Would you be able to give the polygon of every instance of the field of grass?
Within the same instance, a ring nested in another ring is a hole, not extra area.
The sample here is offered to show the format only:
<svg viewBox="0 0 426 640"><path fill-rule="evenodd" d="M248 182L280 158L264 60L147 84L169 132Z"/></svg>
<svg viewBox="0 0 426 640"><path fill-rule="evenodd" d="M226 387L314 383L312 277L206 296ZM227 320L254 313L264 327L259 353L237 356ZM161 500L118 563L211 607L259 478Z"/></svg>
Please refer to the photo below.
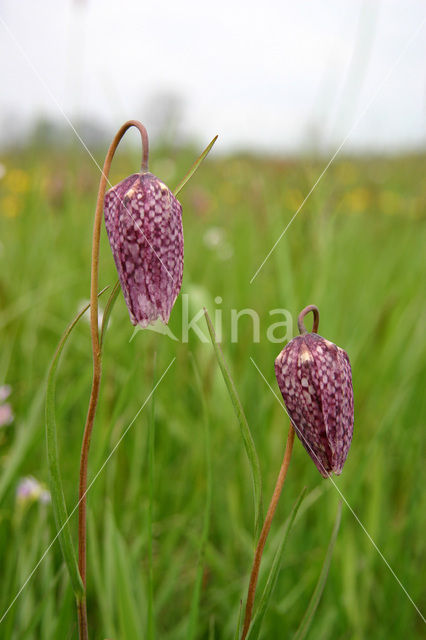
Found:
<svg viewBox="0 0 426 640"><path fill-rule="evenodd" d="M213 153L179 196L184 209L185 265L182 293L188 295L190 318L205 305L217 326L222 309L222 346L250 425L260 460L265 504L271 495L284 450L289 420L249 358L253 359L277 394L273 363L282 346L266 339L271 309L286 308L295 321L301 308L313 302L321 309L320 334L347 350L352 363L355 400L355 437L342 475L334 480L363 526L345 505L326 586L307 638L319 640L424 638L424 623L398 580L421 611L425 607L424 564L426 519L424 418L426 411L425 283L426 199L424 188L426 157L340 159L330 168L253 282L249 281L325 166L324 159L268 159L244 156L216 159ZM101 394L89 462L90 483L171 362L176 359L94 483L88 496L88 610L91 638L125 640L233 639L237 625L241 600L245 600L254 547L254 512L250 471L239 427L202 318L197 324L207 337L204 344L192 330L187 343L149 330L134 334L121 293L106 337ZM10 385L14 422L0 427L0 618L6 611L56 534L51 505L45 498L48 478L44 429L44 404L47 369L64 329L88 298L92 222L99 172L82 149L51 153L34 148L1 156L4 176L0 179L0 384ZM262 564L260 594L282 535L284 523L303 487L307 492L287 542L276 587L260 635L266 640L294 637L319 577L341 497L331 481L323 480L298 440ZM58 542L54 543L0 624L1 639L76 638L75 603ZM83 320L76 328L64 352L57 381L56 415L65 494L69 512L77 502L79 455L91 380L90 326ZM200 151L153 154L150 169L173 188ZM231 309L252 308L260 316L260 340L254 340L252 319L240 317L238 343L230 340ZM104 229L101 244L100 287L116 282L115 268ZM112 183L138 170L139 157L121 150L113 164ZM169 327L179 339L182 335L182 297L178 298ZM33 476L42 485L26 497L18 487L26 476ZM396 574L396 579L370 540L370 535ZM77 513L70 522L76 540Z"/></svg>

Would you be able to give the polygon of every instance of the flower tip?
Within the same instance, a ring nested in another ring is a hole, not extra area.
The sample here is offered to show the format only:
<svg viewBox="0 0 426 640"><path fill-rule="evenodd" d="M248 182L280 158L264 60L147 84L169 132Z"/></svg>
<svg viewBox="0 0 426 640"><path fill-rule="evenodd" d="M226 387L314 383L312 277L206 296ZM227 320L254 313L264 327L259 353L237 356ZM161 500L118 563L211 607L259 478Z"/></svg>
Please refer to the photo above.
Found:
<svg viewBox="0 0 426 640"><path fill-rule="evenodd" d="M131 321L133 325L145 329L149 327L167 326L170 318L170 313L166 314L158 313L154 318L154 315L147 317L143 317L138 320L133 316L131 316Z"/></svg>

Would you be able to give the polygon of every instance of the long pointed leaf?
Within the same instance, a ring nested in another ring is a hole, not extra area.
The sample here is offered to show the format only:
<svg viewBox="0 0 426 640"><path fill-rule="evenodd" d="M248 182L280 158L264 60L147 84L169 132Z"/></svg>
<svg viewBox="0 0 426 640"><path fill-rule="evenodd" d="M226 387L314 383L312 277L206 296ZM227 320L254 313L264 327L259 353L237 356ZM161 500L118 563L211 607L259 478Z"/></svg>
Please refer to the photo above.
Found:
<svg viewBox="0 0 426 640"><path fill-rule="evenodd" d="M242 605L242 601L241 599L240 604L239 613L237 626L234 637L234 640L239 640L240 636L241 626L242 616L242 612L243 608Z"/></svg>
<svg viewBox="0 0 426 640"><path fill-rule="evenodd" d="M303 640L306 636L309 630L312 620L320 601L327 579L333 552L339 529L341 520L342 504L340 500L331 537L319 578L310 601L299 627L294 636L294 640Z"/></svg>
<svg viewBox="0 0 426 640"><path fill-rule="evenodd" d="M196 578L193 593L186 640L194 640L196 635L199 612L201 590L204 567L204 558L210 526L212 499L212 468L210 444L210 424L206 400L198 368L193 355L191 353L193 367L198 389L200 394L203 413L205 432L205 446L206 472L206 492L203 527L200 540L199 555Z"/></svg>
<svg viewBox="0 0 426 640"><path fill-rule="evenodd" d="M274 558L270 572L263 592L261 597L251 626L246 640L257 640L265 614L277 581L282 562L283 552L291 529L300 506L306 493L306 488L304 488L298 498L290 514L285 523L281 541Z"/></svg>
<svg viewBox="0 0 426 640"><path fill-rule="evenodd" d="M176 197L186 184L191 178L197 170L200 165L212 148L216 141L219 135L216 135L202 153L197 159L186 174L179 184L178 184L173 193L175 197Z"/></svg>
<svg viewBox="0 0 426 640"><path fill-rule="evenodd" d="M223 353L219 342L217 342L214 328L206 308L204 310L205 317L217 360L220 368L239 423L243 440L250 466L252 476L254 500L255 512L255 539L257 540L260 534L263 506L261 476L259 460L255 445L247 420L232 377L225 361Z"/></svg>
<svg viewBox="0 0 426 640"><path fill-rule="evenodd" d="M46 442L52 504L61 550L66 564L75 596L79 600L84 596L84 588L78 568L70 530L68 523L68 517L60 472L55 413L55 397L56 373L62 351L73 329L91 305L87 305L76 317L67 328L60 341L54 356L49 370L47 382L45 410L46 428ZM98 294L100 295L104 292L106 288Z"/></svg>
<svg viewBox="0 0 426 640"><path fill-rule="evenodd" d="M106 304L103 315L101 328L100 335L100 345L102 349L103 344L104 336L108 326L109 320L111 313L120 291L120 281L118 280L115 284L111 292Z"/></svg>
<svg viewBox="0 0 426 640"><path fill-rule="evenodd" d="M155 446L155 394L152 394L148 431L148 494L149 498L148 507L148 521L147 525L148 533L148 595L147 628L146 640L154 640L156 634L155 630L154 609L154 591L153 552L153 515L154 493ZM154 357L152 388L155 388L156 380L156 353Z"/></svg>
<svg viewBox="0 0 426 640"><path fill-rule="evenodd" d="M116 580L116 603L118 610L119 621L120 625L119 632L119 638L123 640L134 640L141 637L140 633L143 626L143 622L142 618L143 610L141 603L136 600L134 593L134 585L132 577L133 566L123 539L117 527L112 515L114 534L114 548L113 546Z"/></svg>

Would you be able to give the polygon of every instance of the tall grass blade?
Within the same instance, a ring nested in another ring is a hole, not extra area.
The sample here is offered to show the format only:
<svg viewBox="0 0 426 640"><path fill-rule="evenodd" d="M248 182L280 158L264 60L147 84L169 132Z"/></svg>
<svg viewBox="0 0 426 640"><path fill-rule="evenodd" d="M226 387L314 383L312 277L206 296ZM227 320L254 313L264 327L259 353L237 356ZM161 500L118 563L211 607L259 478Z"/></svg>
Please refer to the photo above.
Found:
<svg viewBox="0 0 426 640"><path fill-rule="evenodd" d="M106 304L103 315L101 328L100 335L100 345L102 349L102 347L105 333L107 329L111 313L120 291L120 282L118 279L111 292Z"/></svg>
<svg viewBox="0 0 426 640"><path fill-rule="evenodd" d="M233 380L224 358L220 344L216 339L215 331L207 310L204 310L206 321L217 360L232 402L240 427L243 440L250 466L253 485L255 516L255 540L259 537L262 524L263 513L263 507L262 488L260 466L259 460L254 441L240 400Z"/></svg>
<svg viewBox="0 0 426 640"><path fill-rule="evenodd" d="M206 492L203 527L200 540L198 565L191 605L188 628L186 636L187 640L194 640L196 636L199 614L201 590L204 567L204 556L209 534L211 514L212 498L212 470L210 436L210 424L206 399L199 372L194 356L191 353L194 373L201 400L204 421L206 474Z"/></svg>
<svg viewBox="0 0 426 640"><path fill-rule="evenodd" d="M75 595L78 600L84 596L84 588L78 568L70 530L68 523L68 517L60 472L55 413L55 397L56 373L62 351L72 331L87 310L91 305L87 305L76 317L66 329L59 343L51 364L48 374L45 405L46 439L50 486L52 501L52 506L62 554L64 558ZM105 292L106 288L98 294Z"/></svg>
<svg viewBox="0 0 426 640"><path fill-rule="evenodd" d="M210 151L215 143L219 135L216 135L202 153L197 159L186 174L179 184L178 184L173 193L175 197L176 197L186 184L196 172L198 168Z"/></svg>
<svg viewBox="0 0 426 640"><path fill-rule="evenodd" d="M155 394L152 393L148 432L148 494L149 498L148 509L148 597L147 634L147 640L154 640L155 636L154 611L153 580L153 532L152 528L153 524L154 482L155 448ZM154 357L152 388L155 388L156 380L156 354Z"/></svg>
<svg viewBox="0 0 426 640"><path fill-rule="evenodd" d="M240 604L239 613L237 626L236 631L234 636L234 640L239 640L240 636L241 628L242 616L243 608L242 604L243 604L241 599Z"/></svg>
<svg viewBox="0 0 426 640"><path fill-rule="evenodd" d="M90 563L90 574L92 578L97 595L100 614L103 629L107 630L107 636L114 636L113 609L109 604L108 594L103 576L102 565L102 556L108 557L104 542L100 540L98 531L96 527L96 520L93 511L89 509L88 514L88 539L94 541L90 549L88 556L88 560Z"/></svg>
<svg viewBox="0 0 426 640"><path fill-rule="evenodd" d="M132 579L132 572L133 566L122 537L116 526L114 519L113 520L115 543L114 545L116 582L116 602L118 609L120 625L119 634L119 638L126 640L134 640L141 637L142 621L139 614L141 610L141 603L137 602L132 591L133 580Z"/></svg>
<svg viewBox="0 0 426 640"><path fill-rule="evenodd" d="M300 494L290 514L285 523L280 544L276 552L268 578L253 619L253 621L247 636L247 640L257 640L265 614L277 581L282 562L283 553L289 534L300 506L306 493L305 487Z"/></svg>
<svg viewBox="0 0 426 640"><path fill-rule="evenodd" d="M306 636L309 630L313 618L320 601L326 582L328 575L333 552L339 529L341 520L342 504L341 500L339 504L333 529L331 537L319 578L308 606L297 631L294 636L294 640L303 640Z"/></svg>

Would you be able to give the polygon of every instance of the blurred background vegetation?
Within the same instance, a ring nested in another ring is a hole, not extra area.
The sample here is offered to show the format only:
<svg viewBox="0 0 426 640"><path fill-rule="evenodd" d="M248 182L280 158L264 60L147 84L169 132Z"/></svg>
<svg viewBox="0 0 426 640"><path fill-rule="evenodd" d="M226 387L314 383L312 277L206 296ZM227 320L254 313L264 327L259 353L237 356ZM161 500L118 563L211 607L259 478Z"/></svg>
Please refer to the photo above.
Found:
<svg viewBox="0 0 426 640"><path fill-rule="evenodd" d="M270 497L282 458L288 426L286 416L250 361L252 356L277 393L273 364L281 347L266 340L270 309L287 308L294 318L304 305L315 302L321 311L320 333L347 350L352 361L355 396L355 431L348 461L336 483L418 607L424 606L425 499L424 430L426 372L425 321L425 155L340 157L329 169L254 282L249 281L325 166L322 157L276 158L240 153L217 159L213 153L181 194L185 237L185 266L182 292L189 294L191 316L205 304L214 320L215 310L223 309L223 349L249 421L260 459L266 501ZM249 470L239 428L211 347L190 333L188 345L150 331L133 332L121 294L106 338L103 381L90 458L89 483L150 393L154 380L176 359L155 393L155 454L153 512L153 584L156 637L173 640L186 638L199 556L207 492L206 427L201 402L206 401L213 483L210 528L204 557L197 638L232 638L247 586L253 551L253 502ZM100 173L81 147L48 147L35 138L31 146L2 153L0 163L0 385L11 385L0 436L0 615L5 611L56 533L48 497L43 408L47 368L63 330L88 298L92 218ZM88 608L94 638L146 638L148 591L148 433L151 422L151 402L140 414L89 493ZM345 506L327 584L308 638L421 638L425 630L421 618L349 510ZM303 486L308 491L288 541L283 564L262 631L264 639L292 637L306 609L320 571L340 499L330 481L323 481L298 441L266 551L261 576L262 585L283 531L282 526ZM74 638L77 615L57 542L46 556L1 624L1 638ZM71 338L60 367L57 391L57 418L64 483L69 511L76 504L79 453L90 385L91 363L88 323L81 322ZM173 189L200 149L156 146L150 168ZM238 343L230 343L230 309L254 308L261 320L260 342L254 342L251 318L241 317ZM113 184L138 168L139 156L123 144L113 163ZM116 273L104 230L101 251L101 286L115 282ZM182 310L180 297L171 316L170 329L180 337ZM104 149L98 147L95 160L102 164ZM194 363L203 384L197 385Z"/></svg>

